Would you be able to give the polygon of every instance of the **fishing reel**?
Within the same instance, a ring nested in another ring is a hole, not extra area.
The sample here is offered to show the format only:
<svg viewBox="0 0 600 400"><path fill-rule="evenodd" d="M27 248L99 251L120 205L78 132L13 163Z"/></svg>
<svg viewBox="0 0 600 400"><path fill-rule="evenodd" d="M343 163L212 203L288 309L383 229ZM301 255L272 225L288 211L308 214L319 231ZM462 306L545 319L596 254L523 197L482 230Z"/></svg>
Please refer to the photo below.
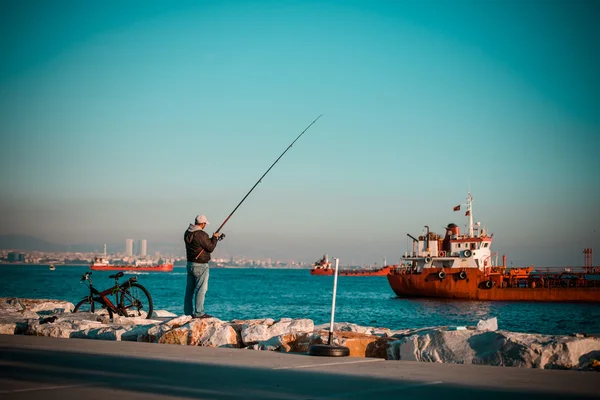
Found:
<svg viewBox="0 0 600 400"><path fill-rule="evenodd" d="M225 237L226 236L224 233L220 235L219 234L218 241L222 241Z"/></svg>

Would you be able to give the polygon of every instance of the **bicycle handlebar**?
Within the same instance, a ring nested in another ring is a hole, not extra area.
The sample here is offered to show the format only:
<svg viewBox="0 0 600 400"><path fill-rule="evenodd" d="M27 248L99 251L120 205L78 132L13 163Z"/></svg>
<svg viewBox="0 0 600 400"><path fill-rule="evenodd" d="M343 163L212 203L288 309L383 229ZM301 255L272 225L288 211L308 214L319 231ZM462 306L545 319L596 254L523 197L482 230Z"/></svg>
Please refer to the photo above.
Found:
<svg viewBox="0 0 600 400"><path fill-rule="evenodd" d="M86 272L83 276L82 274L81 282L82 282L89 279L91 280L90 278L91 272Z"/></svg>

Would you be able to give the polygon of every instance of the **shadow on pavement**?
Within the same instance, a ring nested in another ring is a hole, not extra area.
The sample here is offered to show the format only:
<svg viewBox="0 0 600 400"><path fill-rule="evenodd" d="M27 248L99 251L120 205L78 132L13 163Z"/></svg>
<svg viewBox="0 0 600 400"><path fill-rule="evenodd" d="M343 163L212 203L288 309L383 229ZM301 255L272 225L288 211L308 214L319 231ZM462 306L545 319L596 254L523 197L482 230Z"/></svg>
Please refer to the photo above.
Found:
<svg viewBox="0 0 600 400"><path fill-rule="evenodd" d="M94 392L99 399L104 391L106 396L115 396L114 390L155 396L190 398L231 399L362 399L370 398L385 399L421 399L425 398L448 399L483 398L487 400L508 398L512 400L523 399L575 399L574 395L516 391L509 389L494 389L453 385L437 382L434 375L429 382L417 382L413 380L385 379L365 376L361 377L302 370L276 370L272 369L225 366L198 362L180 362L176 361L40 350L18 349L0 346L0 377L24 383L54 385L86 385L84 393ZM77 389L73 388L66 397L78 394ZM53 393L46 393L43 398L50 398ZM59 398L66 398L64 391Z"/></svg>

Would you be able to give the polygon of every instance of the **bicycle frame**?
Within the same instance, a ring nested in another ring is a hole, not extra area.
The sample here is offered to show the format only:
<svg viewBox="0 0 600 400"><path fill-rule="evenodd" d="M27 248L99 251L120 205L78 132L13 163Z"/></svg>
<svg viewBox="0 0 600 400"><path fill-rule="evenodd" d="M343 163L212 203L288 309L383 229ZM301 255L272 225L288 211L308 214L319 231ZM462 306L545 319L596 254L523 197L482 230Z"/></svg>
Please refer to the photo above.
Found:
<svg viewBox="0 0 600 400"><path fill-rule="evenodd" d="M91 299L103 303L108 307L115 313L118 313L117 306L111 302L111 301L107 296L114 293L115 295L115 303L118 304L118 292L119 294L118 286L116 285L102 292L100 292L96 289L90 284L90 291L92 296L95 295L100 297L94 297Z"/></svg>
<svg viewBox="0 0 600 400"><path fill-rule="evenodd" d="M81 282L89 281L88 286L90 290L90 295L86 296L92 304L95 300L96 301L103 304L107 307L114 313L117 315L120 315L119 300L119 293L121 293L124 286L130 283L137 281L137 277L131 277L125 282L121 284L118 283L118 278L115 278L115 285L101 292L94 288L92 280L89 273L85 273L82 278ZM110 300L108 296L112 294L116 295L115 296L115 304Z"/></svg>

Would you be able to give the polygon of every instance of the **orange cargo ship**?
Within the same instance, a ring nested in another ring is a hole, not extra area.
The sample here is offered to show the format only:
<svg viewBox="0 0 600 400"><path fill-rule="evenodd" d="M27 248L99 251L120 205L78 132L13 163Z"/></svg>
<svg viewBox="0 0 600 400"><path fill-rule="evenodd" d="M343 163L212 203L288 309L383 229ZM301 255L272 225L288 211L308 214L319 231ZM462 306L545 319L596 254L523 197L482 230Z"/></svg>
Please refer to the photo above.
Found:
<svg viewBox="0 0 600 400"><path fill-rule="evenodd" d="M168 272L172 271L173 267L173 263L168 263L156 265L127 265L123 266L113 265L110 264L107 259L100 257L95 257L94 260L90 266L90 270L109 270L128 271L151 272Z"/></svg>
<svg viewBox="0 0 600 400"><path fill-rule="evenodd" d="M418 238L408 235L413 241L413 250L402 257L401 264L393 267L387 278L392 289L399 297L431 297L457 299L507 301L553 301L600 302L600 267L593 267L591 261L591 249L586 249L586 265L581 268L565 268L561 271L549 272L534 271L533 266L522 268L506 268L506 258L502 257L502 266L493 265L491 246L493 238L480 228L480 224L473 225L472 198L470 192L467 199L465 215L469 217L468 234L461 234L458 226L454 224L447 225L445 237L429 231L428 225L426 234ZM460 206L453 207L455 211L460 210Z"/></svg>
<svg viewBox="0 0 600 400"><path fill-rule="evenodd" d="M373 269L338 269L338 275L343 276L387 276L391 271L391 266L382 266L384 267ZM321 259L314 263L310 271L310 275L315 275L330 276L334 275L335 269L336 268L332 268L332 263L328 259L327 255L324 255Z"/></svg>

